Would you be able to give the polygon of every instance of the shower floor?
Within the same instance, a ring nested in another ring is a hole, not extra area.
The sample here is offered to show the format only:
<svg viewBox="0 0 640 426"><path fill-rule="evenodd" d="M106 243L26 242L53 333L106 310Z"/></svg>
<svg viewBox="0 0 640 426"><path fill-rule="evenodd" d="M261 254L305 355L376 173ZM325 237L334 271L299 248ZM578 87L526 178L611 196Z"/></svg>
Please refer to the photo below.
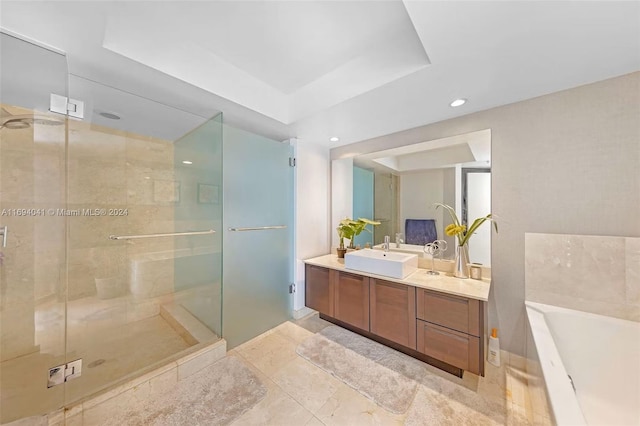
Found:
<svg viewBox="0 0 640 426"><path fill-rule="evenodd" d="M47 370L65 360L62 342L64 342L64 305L54 303L38 307L36 314L38 318L36 336L40 351L0 363L0 423L3 424L23 417L50 412L67 404L104 389L130 375L137 374L140 370L159 363L191 346L167 320L158 314L138 320L123 315L122 310L132 302L124 297L119 299L101 300L94 298L87 298L69 303L67 315L67 362L82 358L82 377L70 380L65 385L47 389Z"/></svg>
<svg viewBox="0 0 640 426"><path fill-rule="evenodd" d="M69 381L66 386L66 400L70 402L103 389L113 382L163 360L186 349L190 346L166 320L159 315L128 324L117 328L107 329L90 339L85 339L78 348L70 353L69 360L83 358L83 370L80 378Z"/></svg>
<svg viewBox="0 0 640 426"><path fill-rule="evenodd" d="M86 339L70 353L68 360L83 358L82 377L68 381L66 387L46 388L46 373L54 357L45 353L36 353L7 361L0 364L1 390L1 423L36 414L46 413L60 407L66 402L70 402L98 391L127 375L138 371L186 349L191 346L159 315L121 326L102 330L92 338ZM46 404L52 398L55 402L54 407Z"/></svg>

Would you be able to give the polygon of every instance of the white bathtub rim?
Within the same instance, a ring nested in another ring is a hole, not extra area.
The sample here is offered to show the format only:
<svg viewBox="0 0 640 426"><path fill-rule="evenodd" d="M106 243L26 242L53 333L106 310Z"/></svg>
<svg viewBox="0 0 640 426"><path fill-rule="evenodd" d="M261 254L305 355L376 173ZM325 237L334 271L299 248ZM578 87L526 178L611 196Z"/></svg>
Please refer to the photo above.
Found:
<svg viewBox="0 0 640 426"><path fill-rule="evenodd" d="M544 314L546 312L566 309L534 302L525 301L527 315L540 363L550 404L557 425L587 425L585 418L566 370L545 319ZM541 347L545 352L541 356Z"/></svg>
<svg viewBox="0 0 640 426"><path fill-rule="evenodd" d="M630 320L628 319L595 313L572 308L567 308L559 306L546 304L540 302L536 302L525 300L525 305L530 307L542 313L553 312L559 312L570 313L575 315L578 314L581 316L595 318L601 321L611 323L638 324L639 321Z"/></svg>

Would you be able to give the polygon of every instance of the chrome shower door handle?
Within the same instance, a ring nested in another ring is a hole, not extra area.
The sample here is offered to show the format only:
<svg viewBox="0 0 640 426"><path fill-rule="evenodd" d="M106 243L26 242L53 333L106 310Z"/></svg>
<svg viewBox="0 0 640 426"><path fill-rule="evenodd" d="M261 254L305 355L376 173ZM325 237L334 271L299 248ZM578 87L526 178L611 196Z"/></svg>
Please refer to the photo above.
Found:
<svg viewBox="0 0 640 426"><path fill-rule="evenodd" d="M247 231L259 231L263 230L280 229L284 229L288 227L285 225L272 225L272 226L250 227L231 227L227 229L230 231L238 232Z"/></svg>
<svg viewBox="0 0 640 426"><path fill-rule="evenodd" d="M2 242L1 246L4 248L6 248L7 239L8 231L8 227L6 226L2 226L4 227L0 227L0 234L2 237Z"/></svg>

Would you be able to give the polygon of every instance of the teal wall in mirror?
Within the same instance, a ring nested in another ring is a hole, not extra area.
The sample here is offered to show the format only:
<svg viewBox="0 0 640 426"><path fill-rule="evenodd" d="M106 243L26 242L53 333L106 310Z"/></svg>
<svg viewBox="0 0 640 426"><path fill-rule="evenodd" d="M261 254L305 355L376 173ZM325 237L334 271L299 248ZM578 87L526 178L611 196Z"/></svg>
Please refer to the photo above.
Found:
<svg viewBox="0 0 640 426"><path fill-rule="evenodd" d="M374 172L353 166L353 219L361 218L374 219ZM365 247L366 242L373 246L373 234L364 230L362 233L355 238L355 246ZM371 226L366 227L371 231Z"/></svg>

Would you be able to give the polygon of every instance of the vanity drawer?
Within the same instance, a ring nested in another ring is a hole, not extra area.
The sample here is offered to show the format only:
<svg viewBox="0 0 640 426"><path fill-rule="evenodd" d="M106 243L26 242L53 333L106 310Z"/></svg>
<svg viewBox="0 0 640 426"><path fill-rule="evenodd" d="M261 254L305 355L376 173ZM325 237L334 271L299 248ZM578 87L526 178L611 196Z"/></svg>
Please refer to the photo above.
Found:
<svg viewBox="0 0 640 426"><path fill-rule="evenodd" d="M417 299L417 318L435 324L451 329L476 336L480 336L480 301L473 299L469 299L446 294L433 292L423 289L418 289L416 297Z"/></svg>
<svg viewBox="0 0 640 426"><path fill-rule="evenodd" d="M476 374L480 374L479 350L479 338L462 333L420 320L417 320L417 350L422 353L451 365Z"/></svg>

